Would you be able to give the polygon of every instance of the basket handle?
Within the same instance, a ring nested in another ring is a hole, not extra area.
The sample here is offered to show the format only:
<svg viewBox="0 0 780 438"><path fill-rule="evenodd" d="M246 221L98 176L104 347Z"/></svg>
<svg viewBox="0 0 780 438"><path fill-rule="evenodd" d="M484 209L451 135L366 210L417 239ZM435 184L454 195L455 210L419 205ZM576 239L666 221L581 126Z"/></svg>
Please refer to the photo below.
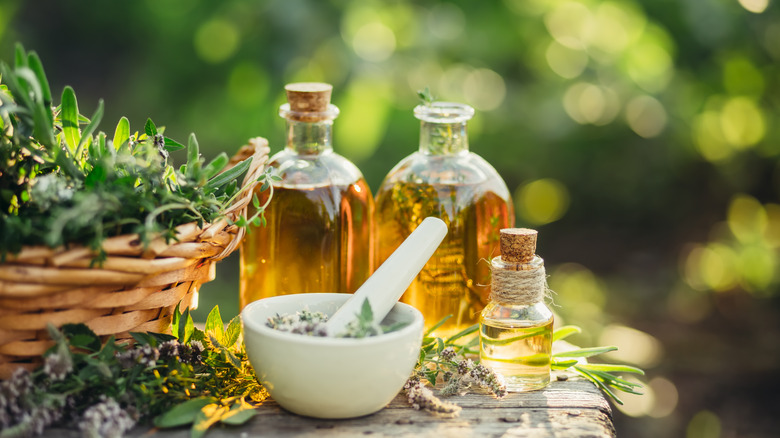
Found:
<svg viewBox="0 0 780 438"><path fill-rule="evenodd" d="M252 161L246 173L242 183L242 193L225 212L226 217L206 227L200 235L200 239L206 239L225 229L227 225L227 218L234 222L241 215L246 216L248 208L259 180L265 170L270 151L267 139L260 137L256 137L249 140L247 145L243 146L231 159L229 164L222 172L231 168L247 158L252 157ZM218 261L226 257L235 250L242 240L246 232L246 227L236 227L236 233L231 242L218 254L209 258L214 261Z"/></svg>

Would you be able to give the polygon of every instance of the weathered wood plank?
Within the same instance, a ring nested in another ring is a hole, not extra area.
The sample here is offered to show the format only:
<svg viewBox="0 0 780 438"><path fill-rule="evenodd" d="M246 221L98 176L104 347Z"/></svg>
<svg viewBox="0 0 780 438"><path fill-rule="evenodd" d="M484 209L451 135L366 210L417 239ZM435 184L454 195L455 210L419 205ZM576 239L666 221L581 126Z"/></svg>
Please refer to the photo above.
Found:
<svg viewBox="0 0 780 438"><path fill-rule="evenodd" d="M469 394L448 398L464 408L457 418L442 418L412 409L401 394L384 409L376 414L350 420L324 420L302 417L286 412L274 400L269 400L259 407L257 416L241 427L216 427L207 434L207 438L240 438L258 436L314 438L394 437L403 438L417 437L432 438L467 437L510 438L514 437L535 438L551 437L558 438L614 438L615 433L609 404L593 384L580 378L566 381L554 381L544 390L525 393L513 393L500 400L486 394ZM130 432L129 437L189 438L189 429L161 430L139 427ZM46 436L78 437L76 432L60 430L46 431Z"/></svg>

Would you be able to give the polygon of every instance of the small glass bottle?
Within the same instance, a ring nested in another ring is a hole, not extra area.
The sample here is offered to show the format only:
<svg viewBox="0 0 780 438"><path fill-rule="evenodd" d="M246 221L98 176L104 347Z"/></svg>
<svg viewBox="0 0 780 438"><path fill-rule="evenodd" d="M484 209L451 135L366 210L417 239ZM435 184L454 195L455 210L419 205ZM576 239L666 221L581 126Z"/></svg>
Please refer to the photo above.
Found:
<svg viewBox="0 0 780 438"><path fill-rule="evenodd" d="M535 255L537 231L528 229L515 228L501 230L501 256L491 259L492 277L491 302L482 311L480 322L480 363L505 376L508 392L528 391L542 388L549 383L553 324L553 314L544 302L547 295L546 277L543 259Z"/></svg>
<svg viewBox="0 0 780 438"><path fill-rule="evenodd" d="M330 103L332 85L320 83L295 83L285 86L288 102L280 107L279 115L287 120L286 148L270 158L269 165L282 180L274 183L272 199L265 211L267 226L251 227L241 247L240 268L240 307L260 298L295 293L322 292L353 293L373 272L372 233L374 204L370 189L361 173L352 162L332 151L332 125L339 112L338 108ZM258 192L262 204L267 192Z"/></svg>
<svg viewBox="0 0 780 438"><path fill-rule="evenodd" d="M412 305L423 313L427 329L451 314L450 319L433 334L440 337L449 336L476 323L489 295L489 265L483 261L498 253L499 229L514 226L514 213L510 192L497 171L486 161L469 150L466 124L475 112L470 106L454 103L436 102L430 105L420 105L415 108L414 114L421 122L419 150L404 159L391 170L382 183L376 195L376 214L377 230L375 240L377 258L375 266L379 266L426 217L433 216L442 219L450 230L441 245L404 294L401 300Z"/></svg>

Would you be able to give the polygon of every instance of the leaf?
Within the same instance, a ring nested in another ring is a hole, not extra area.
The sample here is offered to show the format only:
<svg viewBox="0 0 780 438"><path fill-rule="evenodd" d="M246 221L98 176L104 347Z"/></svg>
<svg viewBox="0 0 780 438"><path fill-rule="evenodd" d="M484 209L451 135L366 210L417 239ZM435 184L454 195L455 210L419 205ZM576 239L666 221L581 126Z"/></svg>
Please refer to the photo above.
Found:
<svg viewBox="0 0 780 438"><path fill-rule="evenodd" d="M122 117L119 121L116 127L113 138L113 144L115 149L118 149L127 142L129 142L130 129L129 126L129 121L126 117Z"/></svg>
<svg viewBox="0 0 780 438"><path fill-rule="evenodd" d="M158 132L156 127L154 123L151 118L148 118L145 124L144 129L145 134L150 137L156 136Z"/></svg>
<svg viewBox="0 0 780 438"><path fill-rule="evenodd" d="M165 150L170 151L175 151L180 150L185 148L186 147L182 144L168 137L164 137L164 146Z"/></svg>
<svg viewBox="0 0 780 438"><path fill-rule="evenodd" d="M363 323L367 324L371 324L373 321L373 312L368 298L366 298L363 303L361 307L361 311L358 317Z"/></svg>
<svg viewBox="0 0 780 438"><path fill-rule="evenodd" d="M157 343L156 339L152 336L146 333L136 332L128 332L139 344L144 345L150 345L154 347Z"/></svg>
<svg viewBox="0 0 780 438"><path fill-rule="evenodd" d="M35 74L41 87L42 92L43 102L45 105L50 106L52 101L52 97L51 90L40 59L36 52L32 51L27 54L27 65ZM54 120L49 120L50 125Z"/></svg>
<svg viewBox="0 0 780 438"><path fill-rule="evenodd" d="M178 339L174 336L169 334L164 333L148 332L147 333L147 334L155 339L157 343L157 345L159 345L165 342Z"/></svg>
<svg viewBox="0 0 780 438"><path fill-rule="evenodd" d="M106 181L107 173L106 168L99 162L89 173L86 177L84 183L86 187L95 187L98 183Z"/></svg>
<svg viewBox="0 0 780 438"><path fill-rule="evenodd" d="M198 415L205 406L216 403L217 399L210 397L201 397L188 400L173 407L169 410L155 418L153 422L156 427L163 428L168 428L177 427L193 423Z"/></svg>
<svg viewBox="0 0 780 438"><path fill-rule="evenodd" d="M224 324L219 311L219 306L215 306L208 315L207 320L205 326L205 330L207 334L214 336L219 343L222 344L225 337L224 328Z"/></svg>
<svg viewBox="0 0 780 438"><path fill-rule="evenodd" d="M199 145L197 141L196 137L194 133L189 136L187 151L187 177L193 180L197 180L200 172L201 166L201 160L199 150Z"/></svg>
<svg viewBox="0 0 780 438"><path fill-rule="evenodd" d="M224 343L227 348L232 348L237 342L241 334L241 323L240 316L235 316L230 322L225 332L225 338Z"/></svg>
<svg viewBox="0 0 780 438"><path fill-rule="evenodd" d="M582 367L587 369L590 371L613 372L624 372L633 373L641 375L644 375L645 373L642 369L635 367L627 365L617 364L595 364L589 363L581 365Z"/></svg>
<svg viewBox="0 0 780 438"><path fill-rule="evenodd" d="M71 343L75 346L92 351L100 351L101 347L101 342L99 338L90 328L83 324L64 324L61 328L63 334L67 337L71 339Z"/></svg>
<svg viewBox="0 0 780 438"><path fill-rule="evenodd" d="M443 318L439 321L432 327L425 332L424 335L426 337L432 333L437 329L442 326L445 322L453 316L453 315L450 314Z"/></svg>
<svg viewBox="0 0 780 438"><path fill-rule="evenodd" d="M219 173L228 163L229 159L226 153L222 152L205 166L203 170L206 178L210 179Z"/></svg>
<svg viewBox="0 0 780 438"><path fill-rule="evenodd" d="M223 416L228 412L229 408L216 404L210 404L203 407L198 413L195 418L193 426L190 433L191 438L199 438L203 436L210 427L220 421Z"/></svg>
<svg viewBox="0 0 780 438"><path fill-rule="evenodd" d="M557 357L570 358L573 357L589 357L601 354L608 352L617 350L618 348L614 346L607 346L605 347L596 347L586 348L563 352L557 353L552 356Z"/></svg>
<svg viewBox="0 0 780 438"><path fill-rule="evenodd" d="M581 328L577 326L569 325L561 327L554 331L552 340L553 342L564 339L569 336L573 334L577 334L582 332Z"/></svg>
<svg viewBox="0 0 780 438"><path fill-rule="evenodd" d="M448 343L452 342L465 336L467 336L479 330L479 324L475 324L459 332L447 339Z"/></svg>
<svg viewBox="0 0 780 438"><path fill-rule="evenodd" d="M75 153L81 139L81 135L79 129L78 119L79 117L77 100L74 91L70 86L66 86L63 91L62 95L61 112L61 120L65 141L71 153Z"/></svg>
<svg viewBox="0 0 780 438"><path fill-rule="evenodd" d="M234 405L221 419L221 423L233 426L242 425L258 414L257 409L248 404L246 405Z"/></svg>
<svg viewBox="0 0 780 438"><path fill-rule="evenodd" d="M242 175L249 167L253 158L251 157L244 160L235 166L217 175L208 181L205 187L217 189L221 187L227 183L236 179Z"/></svg>

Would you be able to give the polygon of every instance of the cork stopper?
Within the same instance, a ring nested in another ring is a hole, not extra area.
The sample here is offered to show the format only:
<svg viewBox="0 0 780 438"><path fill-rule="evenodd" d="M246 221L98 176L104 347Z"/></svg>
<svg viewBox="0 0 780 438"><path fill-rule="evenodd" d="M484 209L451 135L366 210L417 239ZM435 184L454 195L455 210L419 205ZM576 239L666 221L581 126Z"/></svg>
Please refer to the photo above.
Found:
<svg viewBox="0 0 780 438"><path fill-rule="evenodd" d="M327 112L330 102L332 90L332 85L324 83L307 82L305 83L292 83L285 86L285 90L291 111L295 113L322 113Z"/></svg>
<svg viewBox="0 0 780 438"><path fill-rule="evenodd" d="M538 231L526 228L508 228L500 230L500 248L502 261L516 263L527 263L531 261L535 255Z"/></svg>

